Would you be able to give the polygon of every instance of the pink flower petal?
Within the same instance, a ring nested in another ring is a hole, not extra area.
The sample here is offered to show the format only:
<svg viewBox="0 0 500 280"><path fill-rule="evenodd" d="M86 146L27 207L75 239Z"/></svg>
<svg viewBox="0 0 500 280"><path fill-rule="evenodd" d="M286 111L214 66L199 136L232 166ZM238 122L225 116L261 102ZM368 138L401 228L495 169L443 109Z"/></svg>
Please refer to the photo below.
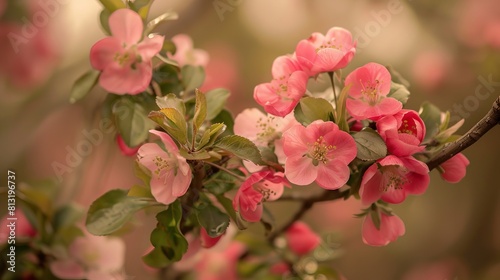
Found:
<svg viewBox="0 0 500 280"><path fill-rule="evenodd" d="M112 13L109 19L109 25L112 35L128 46L135 44L141 39L143 30L143 23L141 17L135 12L129 9L119 9Z"/></svg>
<svg viewBox="0 0 500 280"><path fill-rule="evenodd" d="M136 70L128 67L114 66L105 68L100 76L99 83L105 90L117 94L137 94L142 92L147 89L152 77L152 67L151 62L148 63L145 62L136 64Z"/></svg>
<svg viewBox="0 0 500 280"><path fill-rule="evenodd" d="M146 38L141 42L137 45L137 51L141 56L143 61L147 61L151 60L154 56L160 52L162 48L164 40L164 36L156 35L152 35L152 37L148 37Z"/></svg>
<svg viewBox="0 0 500 280"><path fill-rule="evenodd" d="M459 153L447 161L441 164L440 167L445 171L442 171L441 176L445 181L452 183L456 183L462 180L466 173L466 168L470 163L468 159L461 153Z"/></svg>
<svg viewBox="0 0 500 280"><path fill-rule="evenodd" d="M165 146L166 150L170 153L178 153L179 150L177 146L173 140L167 133L156 130L150 130L149 132L159 137Z"/></svg>
<svg viewBox="0 0 500 280"><path fill-rule="evenodd" d="M364 220L362 228L362 232L363 242L368 245L375 246L384 246L396 240L400 236L405 235L405 227L403 222L397 215L389 216L384 213L380 213L381 217L380 229L376 228L370 216L371 215L367 215Z"/></svg>
<svg viewBox="0 0 500 280"><path fill-rule="evenodd" d="M318 164L318 175L316 181L318 185L325 189L333 190L338 189L345 185L348 180L350 175L350 171L348 166L343 162L339 160L330 160L327 165L323 164Z"/></svg>
<svg viewBox="0 0 500 280"><path fill-rule="evenodd" d="M57 277L63 279L81 279L86 278L86 274L83 267L74 260L69 259L67 260L58 260L50 263L50 269L53 274Z"/></svg>
<svg viewBox="0 0 500 280"><path fill-rule="evenodd" d="M315 232L311 230L309 226L303 222L297 221L290 226L285 233L285 237L287 240L288 246L292 252L300 256L305 255L312 251L321 243L321 239Z"/></svg>
<svg viewBox="0 0 500 280"><path fill-rule="evenodd" d="M286 159L285 166L285 175L290 182L297 185L308 185L315 181L318 175L318 169L312 165L312 159L302 156L290 156Z"/></svg>
<svg viewBox="0 0 500 280"><path fill-rule="evenodd" d="M114 60L115 55L122 52L123 48L120 42L117 38L113 37L109 37L102 39L92 46L90 53L90 62L93 68L101 71L110 65L117 64Z"/></svg>

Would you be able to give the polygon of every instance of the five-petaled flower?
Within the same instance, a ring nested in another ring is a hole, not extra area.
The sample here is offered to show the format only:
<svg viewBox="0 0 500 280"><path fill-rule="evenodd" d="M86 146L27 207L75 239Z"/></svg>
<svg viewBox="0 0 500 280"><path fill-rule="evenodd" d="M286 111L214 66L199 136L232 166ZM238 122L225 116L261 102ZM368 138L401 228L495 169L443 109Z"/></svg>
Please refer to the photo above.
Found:
<svg viewBox="0 0 500 280"><path fill-rule="evenodd" d="M388 215L382 211L376 215L380 215L380 226L378 229L375 225L372 219L371 215L366 215L362 227L362 238L364 243L368 245L375 246L384 246L394 241L399 237L405 234L405 226L402 220L398 216L394 215Z"/></svg>
<svg viewBox="0 0 500 280"><path fill-rule="evenodd" d="M93 46L90 52L90 61L93 68L102 72L99 79L99 84L107 91L117 94L137 94L143 92L148 86L152 77L152 57L159 53L163 44L164 36L154 35L145 38L141 41L143 34L143 23L141 17L135 12L129 9L119 9L109 16L109 25L112 36L100 40Z"/></svg>
<svg viewBox="0 0 500 280"><path fill-rule="evenodd" d="M290 113L298 103L300 99L306 92L306 87L309 76L303 71L301 69L294 57L284 56L280 56L273 61L272 72L273 80L269 83L265 83L257 85L254 90L254 98L257 103L264 107L265 111L273 115L283 117Z"/></svg>
<svg viewBox="0 0 500 280"><path fill-rule="evenodd" d="M151 181L150 179L151 192L157 201L165 204L169 204L173 202L179 197L185 194L192 180L192 175L190 167L185 158L180 155L178 148L170 136L166 133L150 129L150 133L156 135L160 138L165 150L155 143L147 143L141 146L138 152L138 162L151 173Z"/></svg>
<svg viewBox="0 0 500 280"><path fill-rule="evenodd" d="M318 120L305 127L301 125L296 125L287 130L283 135L283 149L286 156L285 169L285 175L290 182L299 185L308 185L315 181L320 186L326 189L337 189L343 186L347 181L350 175L350 171L348 165L356 156L357 152L356 144L353 138L346 132L339 130L337 124L327 121Z"/></svg>
<svg viewBox="0 0 500 280"><path fill-rule="evenodd" d="M269 170L263 170L252 174L244 181L233 199L233 206L234 210L239 212L243 219L250 222L258 222L261 218L263 211L262 201L272 201L280 198L284 190L284 185L288 185L288 182L284 178L282 173Z"/></svg>
<svg viewBox="0 0 500 280"><path fill-rule="evenodd" d="M353 57L356 51L356 43L352 38L352 34L346 29L338 27L333 27L324 35L317 32L313 33L308 39L299 41L295 51L298 61L302 67L310 76L314 76L322 72L331 72L346 67Z"/></svg>
<svg viewBox="0 0 500 280"><path fill-rule="evenodd" d="M400 158L392 155L389 155L371 165L365 172L363 176L359 193L363 204L368 205L373 203L380 199L386 202L395 204L403 202L408 194L412 194L416 195L424 193L429 183L430 179L428 174L429 170L426 164L411 157L404 157Z"/></svg>
<svg viewBox="0 0 500 280"><path fill-rule="evenodd" d="M369 63L353 71L345 78L345 85L350 86L349 93L349 98L346 102L346 108L348 112L354 119L359 120L369 119L375 121L386 115L394 115L402 109L402 103L394 98L386 96L389 94L391 86L391 76L388 70L382 65L375 63Z"/></svg>

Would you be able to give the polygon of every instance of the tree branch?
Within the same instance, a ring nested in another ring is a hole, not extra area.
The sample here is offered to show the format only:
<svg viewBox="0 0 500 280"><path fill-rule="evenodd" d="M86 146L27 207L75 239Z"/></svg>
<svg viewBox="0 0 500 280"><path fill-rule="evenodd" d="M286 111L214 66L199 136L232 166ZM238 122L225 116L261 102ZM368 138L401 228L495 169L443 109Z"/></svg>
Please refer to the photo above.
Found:
<svg viewBox="0 0 500 280"><path fill-rule="evenodd" d="M491 129L500 123L500 95L494 103L492 107L486 115L464 135L457 140L449 144L440 152L432 158L426 163L430 170L432 170L458 153L462 151L476 142ZM325 190L320 194L307 197L300 196L296 194L284 195L277 201L300 201L301 203L299 210L294 214L290 220L281 227L277 229L268 237L268 241L272 244L277 237L283 233L296 221L303 217L306 212L317 202L330 201L346 197L349 193L349 190L339 191L341 190L335 190L331 191Z"/></svg>
<svg viewBox="0 0 500 280"><path fill-rule="evenodd" d="M444 147L441 151L427 162L427 165L430 171L462 151L476 142L485 134L491 129L500 123L500 95L494 103L492 107L487 114L464 135L460 138Z"/></svg>

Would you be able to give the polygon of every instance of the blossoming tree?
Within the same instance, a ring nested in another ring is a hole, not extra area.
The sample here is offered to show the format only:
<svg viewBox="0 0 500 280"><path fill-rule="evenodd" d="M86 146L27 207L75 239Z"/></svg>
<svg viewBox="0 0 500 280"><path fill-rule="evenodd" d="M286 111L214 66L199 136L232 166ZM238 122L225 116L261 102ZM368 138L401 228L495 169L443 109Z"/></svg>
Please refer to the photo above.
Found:
<svg viewBox="0 0 500 280"><path fill-rule="evenodd" d="M300 279L320 274L329 279L344 279L341 273L324 264L328 259L320 257L313 251L328 250L322 238L300 219L314 204L326 201L359 199L364 207L355 215L364 220L361 229L363 243L372 246L384 246L405 235L405 224L390 207L404 202L408 196L424 194L430 183L430 172L435 169L446 182L455 183L465 177L468 160L461 152L500 122L500 97L484 118L462 137L455 134L464 121L450 124L450 114L426 102L417 111L406 107L410 93L405 80L393 69L375 62L361 65L350 73L343 72L356 54L356 43L348 29L333 27L324 34L316 32L298 43L294 53L277 57L271 66L272 81L255 86L253 97L262 108L250 108L233 117L225 107L229 91L219 88L201 92L207 53L193 49L191 39L184 34L169 38L154 33L157 24L177 18L176 13L166 13L148 22L148 13L153 1L99 0L103 4L102 23L109 36L95 43L89 53L92 69L76 82L71 95L73 102L81 99L96 85L109 92L103 106L104 112L110 116L118 132L117 144L124 154L135 157L135 174L143 183L126 189L112 190L97 198L88 210L84 228L76 225L77 218L69 218L70 208L43 212L51 226L51 231L28 228L19 235L65 236L56 251L38 247L33 259L49 268L41 277L68 279L123 279L123 242L115 237L96 237L117 234L138 211L145 210L156 215L157 227L140 229L150 232L151 249L141 258L146 265L160 270L163 276L183 275L193 269L197 279L238 279L242 278L275 279ZM274 201L290 201L301 205L291 218L279 227L274 225L273 213L266 207ZM327 77L331 84L330 94L320 96L308 91L307 81ZM261 223L264 229L263 239L249 241L238 237L251 223ZM36 221L34 214L41 205L39 201L26 199L31 208L27 213L27 220ZM306 265L296 265L306 258L314 258L320 267L312 270ZM308 196L295 192L298 188L322 190ZM54 245L50 238L43 242Z"/></svg>

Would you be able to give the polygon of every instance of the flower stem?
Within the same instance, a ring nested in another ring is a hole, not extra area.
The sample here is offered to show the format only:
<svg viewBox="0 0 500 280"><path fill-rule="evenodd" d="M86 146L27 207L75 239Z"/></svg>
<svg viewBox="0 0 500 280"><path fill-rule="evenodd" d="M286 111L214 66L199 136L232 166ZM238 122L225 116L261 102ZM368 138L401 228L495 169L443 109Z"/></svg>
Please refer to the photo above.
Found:
<svg viewBox="0 0 500 280"><path fill-rule="evenodd" d="M213 166L229 174L241 181L245 181L247 179L243 177L226 168L216 164L208 161L205 161L203 162L209 165Z"/></svg>
<svg viewBox="0 0 500 280"><path fill-rule="evenodd" d="M335 108L337 108L338 104L337 103L337 96L335 87L334 76L334 72L332 71L333 72L328 72L329 78L330 76L330 81L332 86L334 99L335 104Z"/></svg>

